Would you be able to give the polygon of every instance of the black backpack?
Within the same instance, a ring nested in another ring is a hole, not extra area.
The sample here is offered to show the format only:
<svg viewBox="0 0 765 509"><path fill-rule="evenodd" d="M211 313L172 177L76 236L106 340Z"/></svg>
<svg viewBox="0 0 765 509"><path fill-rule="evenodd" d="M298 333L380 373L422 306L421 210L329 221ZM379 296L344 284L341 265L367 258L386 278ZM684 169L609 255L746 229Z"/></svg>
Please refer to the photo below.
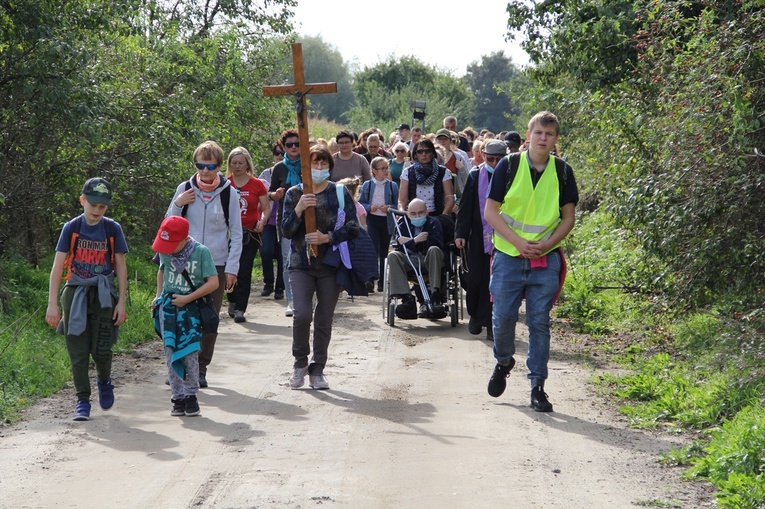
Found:
<svg viewBox="0 0 765 509"><path fill-rule="evenodd" d="M512 184L517 173L522 153L518 152L507 156L509 164L505 182L505 195L507 194ZM562 197L565 188L567 179L566 162L562 159L554 155L555 161L556 171L559 183L559 193Z"/></svg>
<svg viewBox="0 0 765 509"><path fill-rule="evenodd" d="M229 205L230 197L231 185L230 185L223 188L220 194L221 202L227 227L229 227ZM188 204L182 206L181 217L186 217L188 208ZM184 191L188 191L191 187L191 182L186 180Z"/></svg>

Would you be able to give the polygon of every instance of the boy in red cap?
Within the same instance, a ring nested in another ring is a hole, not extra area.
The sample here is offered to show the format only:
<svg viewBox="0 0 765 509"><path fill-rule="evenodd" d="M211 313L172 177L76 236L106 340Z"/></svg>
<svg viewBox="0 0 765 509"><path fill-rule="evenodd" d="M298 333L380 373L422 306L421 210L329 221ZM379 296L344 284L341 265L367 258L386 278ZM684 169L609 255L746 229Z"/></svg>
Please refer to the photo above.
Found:
<svg viewBox="0 0 765 509"><path fill-rule="evenodd" d="M99 403L102 409L107 410L115 403L111 374L113 354L112 347L116 342L119 328L126 320L125 300L127 285L127 274L125 256L128 250L123 231L118 223L104 216L112 197L111 185L103 178L91 178L85 182L80 200L84 213L65 224L58 240L54 262L50 273L48 306L46 312L46 322L59 333L65 335L77 400L74 421L89 421L91 386L89 376L89 361L92 356L96 368ZM59 290L64 270L66 283L60 297L61 309L58 304ZM115 277L119 283L115 287Z"/></svg>
<svg viewBox="0 0 765 509"><path fill-rule="evenodd" d="M158 253L160 265L158 271L156 297L152 304L155 328L164 342L168 373L168 380L171 388L172 416L195 416L201 414L196 394L199 389L199 364L198 355L202 333L200 314L197 300L209 294L218 288L219 282L215 265L209 249L189 236L189 222L181 216L170 216L163 221L151 248Z"/></svg>

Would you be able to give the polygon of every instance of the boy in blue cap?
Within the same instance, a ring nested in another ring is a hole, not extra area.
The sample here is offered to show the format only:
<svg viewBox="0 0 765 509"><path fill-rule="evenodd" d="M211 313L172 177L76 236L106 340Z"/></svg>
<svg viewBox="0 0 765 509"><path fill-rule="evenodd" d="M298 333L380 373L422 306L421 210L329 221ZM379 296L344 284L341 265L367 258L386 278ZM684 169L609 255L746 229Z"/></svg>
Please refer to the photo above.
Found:
<svg viewBox="0 0 765 509"><path fill-rule="evenodd" d="M112 192L110 184L102 178L91 178L85 182L80 199L84 213L65 224L60 235L50 276L48 306L46 312L46 322L66 337L66 345L70 359L77 400L74 421L89 421L91 386L88 372L90 356L95 363L100 407L107 411L115 403L111 373L113 353L112 348L116 342L119 328L127 319L125 304L127 277L125 257L128 249L121 225L103 215L111 204ZM57 301L62 277L66 282L61 295L61 310ZM115 276L118 283L115 287Z"/></svg>

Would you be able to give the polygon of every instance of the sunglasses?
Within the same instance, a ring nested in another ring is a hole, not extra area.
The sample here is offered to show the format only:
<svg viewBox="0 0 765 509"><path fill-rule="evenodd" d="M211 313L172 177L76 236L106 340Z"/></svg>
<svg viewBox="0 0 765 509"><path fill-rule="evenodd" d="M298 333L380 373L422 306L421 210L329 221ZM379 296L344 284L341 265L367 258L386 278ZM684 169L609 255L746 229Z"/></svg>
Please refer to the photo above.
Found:
<svg viewBox="0 0 765 509"><path fill-rule="evenodd" d="M287 148L299 147L301 143L297 142L285 142L284 145Z"/></svg>
<svg viewBox="0 0 765 509"><path fill-rule="evenodd" d="M408 151L404 149L398 149L394 151L396 152L394 153L405 153Z"/></svg>
<svg viewBox="0 0 765 509"><path fill-rule="evenodd" d="M203 163L195 162L195 166L198 170L202 170L213 171L217 168L219 167L219 165L214 163L207 164Z"/></svg>
<svg viewBox="0 0 765 509"><path fill-rule="evenodd" d="M416 152L416 154L420 155L425 154L431 154L432 152L432 150L428 149L418 149Z"/></svg>

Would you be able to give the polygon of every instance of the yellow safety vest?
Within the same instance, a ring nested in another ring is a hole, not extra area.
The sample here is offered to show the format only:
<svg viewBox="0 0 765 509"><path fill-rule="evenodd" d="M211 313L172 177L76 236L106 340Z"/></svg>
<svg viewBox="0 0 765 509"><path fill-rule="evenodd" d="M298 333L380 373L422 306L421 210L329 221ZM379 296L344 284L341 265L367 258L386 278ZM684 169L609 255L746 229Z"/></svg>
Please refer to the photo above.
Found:
<svg viewBox="0 0 765 509"><path fill-rule="evenodd" d="M523 152L520 157L519 165L514 179L503 200L500 210L500 216L517 235L529 241L542 241L548 239L561 221L559 200L560 196L559 185L554 156L550 156L547 166L537 183L536 187L533 186L527 153ZM493 242L496 249L511 256L519 256L520 253L515 246L495 231L493 237ZM557 248L556 244L549 252Z"/></svg>

